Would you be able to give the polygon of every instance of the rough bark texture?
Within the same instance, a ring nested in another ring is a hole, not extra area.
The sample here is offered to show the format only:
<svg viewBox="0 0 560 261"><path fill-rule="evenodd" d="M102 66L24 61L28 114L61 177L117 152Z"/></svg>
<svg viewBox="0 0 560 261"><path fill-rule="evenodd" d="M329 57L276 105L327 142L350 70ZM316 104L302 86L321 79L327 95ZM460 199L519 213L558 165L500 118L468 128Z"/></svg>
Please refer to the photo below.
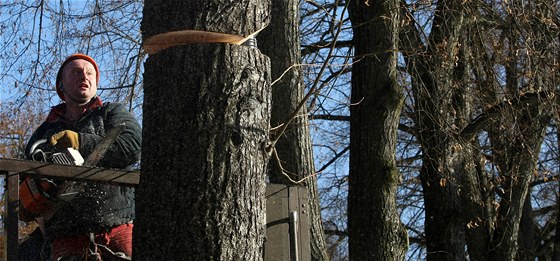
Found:
<svg viewBox="0 0 560 261"><path fill-rule="evenodd" d="M271 22L269 26L259 34L259 47L265 54L271 58L271 73L273 81L279 79L272 87L272 105L271 126L275 127L287 122L290 115L296 110L298 105L304 99L304 86L302 80L302 68L296 65L301 64L299 24L299 1L295 0L272 2ZM298 113L297 117L291 122L289 127L275 146L278 156L282 162L282 166L278 165L274 158L269 162L269 179L271 183L277 183L289 185L306 185L308 193L308 202L307 206L310 219L310 228L312 260L328 260L322 223L316 177L312 176L315 172L312 147L310 137L306 105ZM296 180L307 178L306 182L295 184L283 174L289 175L291 179ZM283 173L283 168L288 172Z"/></svg>
<svg viewBox="0 0 560 261"><path fill-rule="evenodd" d="M398 1L350 1L349 14L352 22L354 35L355 55L352 71L352 93L351 120L349 189L348 210L349 250L350 260L403 260L407 249L407 235L398 215L396 203L396 192L400 177L395 161L396 133L403 101L401 90L396 81L396 69L397 57L395 52L397 45Z"/></svg>
<svg viewBox="0 0 560 261"><path fill-rule="evenodd" d="M295 111L304 96L301 67L297 66L300 62L299 17L298 13L299 1L294 0L275 1L272 5L271 24L258 36L260 48L271 60L271 73L273 81L278 80L272 87L273 101L271 119L271 127L276 127L287 123L291 114ZM271 159L269 178L271 183L296 185L283 174L287 175L293 180L299 180L314 173L312 154L309 138L309 132L306 106L298 111L298 116L290 124L288 128L277 143L275 147L286 171L286 174L275 161Z"/></svg>
<svg viewBox="0 0 560 261"><path fill-rule="evenodd" d="M197 44L170 48L149 57L145 63L144 86L145 99L144 104L142 175L137 194L137 215L134 233L134 260L262 260L262 249L264 237L265 205L264 196L266 166L268 159L265 149L268 139L271 94L270 89L269 59L256 48L223 44ZM201 1L145 1L142 29L145 38L156 33L182 29L202 29L227 33L248 32L265 25L269 7L266 1Z"/></svg>
<svg viewBox="0 0 560 261"><path fill-rule="evenodd" d="M264 0L228 0L212 1L194 0L190 1L170 0L151 0L144 3L143 21L141 25L144 39L152 35L173 31L189 29L216 32L247 36L265 27L269 21L270 15L270 1Z"/></svg>

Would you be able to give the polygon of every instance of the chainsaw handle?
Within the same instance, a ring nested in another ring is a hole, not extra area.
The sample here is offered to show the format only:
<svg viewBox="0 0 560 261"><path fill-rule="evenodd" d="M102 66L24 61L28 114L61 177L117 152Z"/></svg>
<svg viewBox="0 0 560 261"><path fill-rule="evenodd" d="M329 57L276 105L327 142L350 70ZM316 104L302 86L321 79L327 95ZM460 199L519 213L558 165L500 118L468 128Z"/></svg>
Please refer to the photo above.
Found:
<svg viewBox="0 0 560 261"><path fill-rule="evenodd" d="M47 139L41 139L37 141L31 146L29 153L31 154L28 156L32 157L34 154L34 152L37 147L38 146L47 142Z"/></svg>

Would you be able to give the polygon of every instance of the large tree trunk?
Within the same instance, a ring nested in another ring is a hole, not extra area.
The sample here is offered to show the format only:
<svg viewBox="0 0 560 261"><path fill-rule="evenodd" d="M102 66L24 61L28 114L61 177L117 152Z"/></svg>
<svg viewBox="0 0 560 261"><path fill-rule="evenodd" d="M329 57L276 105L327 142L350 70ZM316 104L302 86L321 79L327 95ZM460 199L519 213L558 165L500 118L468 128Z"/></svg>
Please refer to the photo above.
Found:
<svg viewBox="0 0 560 261"><path fill-rule="evenodd" d="M172 47L150 56L145 63L144 88L143 146L142 175L137 194L137 215L134 232L134 260L262 260L265 212L265 175L268 156L265 150L268 138L271 95L270 88L269 59L253 47L211 43ZM145 1L142 29L144 38L169 31L191 29L246 35L264 27L268 19L269 3L265 1L236 0L226 1L165 1Z"/></svg>
<svg viewBox="0 0 560 261"><path fill-rule="evenodd" d="M284 124L290 124L275 145L275 149L280 163L278 163L276 157L272 158L269 164L269 182L295 186L306 185L308 193L308 204L306 204L310 222L310 242L312 260L321 261L328 260L320 209L320 205L314 163L312 146L310 138L309 125L306 106L298 107L304 100L304 89L301 66L297 66L301 63L299 25L299 0L286 0L272 2L271 22L269 26L259 34L259 45L265 54L271 58L271 73L273 81L277 80L272 87L272 103L271 126L278 127ZM289 117L295 113L298 115L290 121ZM297 184L292 181L306 180Z"/></svg>
<svg viewBox="0 0 560 261"><path fill-rule="evenodd" d="M395 159L396 134L403 102L402 90L396 81L398 7L400 2L393 0L385 1L349 1L349 14L353 25L355 53L354 63L352 69L352 93L350 145L350 161L348 211L349 251L351 260L403 260L407 249L407 235L398 215L396 203L396 193L400 178L400 174L396 166Z"/></svg>

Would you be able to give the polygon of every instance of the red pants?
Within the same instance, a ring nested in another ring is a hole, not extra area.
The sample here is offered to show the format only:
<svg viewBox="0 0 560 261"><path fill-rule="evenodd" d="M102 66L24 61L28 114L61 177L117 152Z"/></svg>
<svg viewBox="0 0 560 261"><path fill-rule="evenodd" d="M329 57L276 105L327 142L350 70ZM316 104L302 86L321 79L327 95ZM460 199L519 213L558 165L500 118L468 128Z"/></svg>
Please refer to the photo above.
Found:
<svg viewBox="0 0 560 261"><path fill-rule="evenodd" d="M94 240L96 244L105 246L114 252L123 252L128 256L132 256L132 239L133 223L128 224L124 224L113 228L108 232L105 233L95 234ZM52 260L56 260L61 257L78 256L84 256L90 248L90 238L86 235L81 235L77 236L55 238L52 243ZM98 248L103 253L103 249Z"/></svg>

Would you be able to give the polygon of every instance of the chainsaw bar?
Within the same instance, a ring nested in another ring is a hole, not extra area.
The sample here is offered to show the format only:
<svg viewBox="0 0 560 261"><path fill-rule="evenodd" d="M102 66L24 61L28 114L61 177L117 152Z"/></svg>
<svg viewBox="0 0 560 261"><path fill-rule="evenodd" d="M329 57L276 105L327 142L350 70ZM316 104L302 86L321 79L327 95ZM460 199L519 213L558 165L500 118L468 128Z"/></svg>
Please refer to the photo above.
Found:
<svg viewBox="0 0 560 261"><path fill-rule="evenodd" d="M90 155L86 159L82 165L92 167L96 165L103 157L109 148L115 141L125 128L125 123L118 125L106 133L103 137L100 143L96 145L96 146ZM64 183L59 191L58 197L64 201L68 202L72 200L76 195L78 193L83 190L84 182L82 181L68 181Z"/></svg>
<svg viewBox="0 0 560 261"><path fill-rule="evenodd" d="M86 159L83 164L85 166L94 166L101 160L108 149L114 142L120 134L121 134L125 127L125 123L123 123L113 128L105 134L100 143L96 146L92 152Z"/></svg>

